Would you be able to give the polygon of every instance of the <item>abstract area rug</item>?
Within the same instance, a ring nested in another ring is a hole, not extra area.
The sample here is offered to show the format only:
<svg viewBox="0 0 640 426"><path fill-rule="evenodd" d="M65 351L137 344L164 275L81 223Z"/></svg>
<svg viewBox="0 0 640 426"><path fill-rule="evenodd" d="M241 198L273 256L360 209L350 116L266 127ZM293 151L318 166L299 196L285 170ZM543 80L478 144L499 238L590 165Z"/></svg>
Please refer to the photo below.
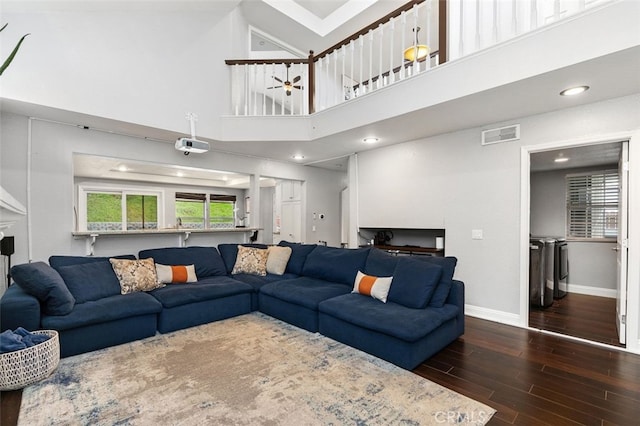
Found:
<svg viewBox="0 0 640 426"><path fill-rule="evenodd" d="M24 389L19 420L20 425L102 424L107 425L197 425L376 425L485 424L494 413L493 409L377 358L315 333L311 333L259 313L245 315L89 353L62 359L58 368L48 379Z"/></svg>

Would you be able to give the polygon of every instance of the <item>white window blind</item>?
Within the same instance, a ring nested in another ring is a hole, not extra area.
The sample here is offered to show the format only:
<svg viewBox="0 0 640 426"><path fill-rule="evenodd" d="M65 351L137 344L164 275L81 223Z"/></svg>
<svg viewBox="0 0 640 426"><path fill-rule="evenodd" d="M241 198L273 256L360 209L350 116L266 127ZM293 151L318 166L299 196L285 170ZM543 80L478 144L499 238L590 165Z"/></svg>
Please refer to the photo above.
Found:
<svg viewBox="0 0 640 426"><path fill-rule="evenodd" d="M594 239L603 238L615 238L617 234L617 227L619 192L619 179L617 170L592 173L576 174L570 174L566 176L567 211L567 237L574 238Z"/></svg>

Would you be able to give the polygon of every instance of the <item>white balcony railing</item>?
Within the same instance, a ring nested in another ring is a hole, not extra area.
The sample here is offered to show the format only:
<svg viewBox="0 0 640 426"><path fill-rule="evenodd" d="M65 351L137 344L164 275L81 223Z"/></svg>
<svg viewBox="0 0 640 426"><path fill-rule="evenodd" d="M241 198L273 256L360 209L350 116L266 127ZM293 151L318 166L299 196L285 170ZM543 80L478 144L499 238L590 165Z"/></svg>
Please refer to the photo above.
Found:
<svg viewBox="0 0 640 426"><path fill-rule="evenodd" d="M231 114L241 116L290 116L310 114L376 91L382 88L426 72L444 62L464 56L577 14L591 7L616 0L413 0L385 17L317 55L311 52L308 58L290 59L228 60L232 90ZM427 45L428 56L409 60L405 56L405 49L417 53L417 45Z"/></svg>

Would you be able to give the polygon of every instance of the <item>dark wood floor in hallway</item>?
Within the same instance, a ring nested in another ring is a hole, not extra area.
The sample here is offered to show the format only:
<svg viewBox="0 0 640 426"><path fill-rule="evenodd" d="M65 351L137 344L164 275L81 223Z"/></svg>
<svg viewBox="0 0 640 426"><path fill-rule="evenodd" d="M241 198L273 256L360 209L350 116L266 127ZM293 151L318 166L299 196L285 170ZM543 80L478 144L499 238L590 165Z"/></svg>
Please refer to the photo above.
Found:
<svg viewBox="0 0 640 426"><path fill-rule="evenodd" d="M638 425L640 417L640 356L537 332L470 317L466 317L466 330L463 336L413 371L419 375L495 408L497 412L490 421L490 425L514 424L519 425ZM16 425L22 391L1 393L0 422L2 426ZM46 406L42 414L46 417Z"/></svg>
<svg viewBox="0 0 640 426"><path fill-rule="evenodd" d="M616 326L616 299L573 293L569 293L563 298L554 300L552 306L543 309L531 308L529 316L529 325L534 328L555 332L611 345L624 347L619 342Z"/></svg>

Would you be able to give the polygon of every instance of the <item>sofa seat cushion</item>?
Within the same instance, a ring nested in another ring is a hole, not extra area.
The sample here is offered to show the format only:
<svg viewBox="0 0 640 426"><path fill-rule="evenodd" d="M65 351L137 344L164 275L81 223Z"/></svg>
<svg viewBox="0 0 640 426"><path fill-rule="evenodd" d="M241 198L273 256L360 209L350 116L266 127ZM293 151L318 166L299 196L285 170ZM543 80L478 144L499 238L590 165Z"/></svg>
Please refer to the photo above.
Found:
<svg viewBox="0 0 640 426"><path fill-rule="evenodd" d="M350 249L322 246L318 246L307 256L301 275L305 276L353 286L354 281L359 270L363 270L370 248Z"/></svg>
<svg viewBox="0 0 640 426"><path fill-rule="evenodd" d="M42 325L44 329L65 330L103 323L136 316L159 313L162 309L162 305L153 297L146 293L130 293L132 294L110 296L96 301L90 301L75 305L74 309L67 315L63 316L50 316L46 315L42 317Z"/></svg>
<svg viewBox="0 0 640 426"><path fill-rule="evenodd" d="M164 265L195 265L196 276L200 279L212 276L223 276L227 275L226 267L218 251L215 247L202 247L194 246L192 247L176 247L153 249L143 250L139 252L139 259L153 258L155 262Z"/></svg>
<svg viewBox="0 0 640 426"><path fill-rule="evenodd" d="M268 274L265 276L260 276L249 274L236 274L232 275L232 278L241 281L250 285L256 290L260 288L264 285L273 282L282 280L286 280L298 278L298 275L288 273L282 274L284 275Z"/></svg>
<svg viewBox="0 0 640 426"><path fill-rule="evenodd" d="M458 313L458 307L447 304L440 308L414 309L389 301L385 304L368 296L352 293L323 301L319 305L320 314L326 314L361 327L388 335L409 342L414 342L424 337L445 322L455 317Z"/></svg>
<svg viewBox="0 0 640 426"><path fill-rule="evenodd" d="M340 283L336 283L308 277L301 277L294 279L277 281L264 285L260 290L261 293L287 302L296 304L316 311L319 303L327 299L349 293L353 289Z"/></svg>
<svg viewBox="0 0 640 426"><path fill-rule="evenodd" d="M253 292L253 287L248 284L235 280L226 276L204 278L195 283L189 283L178 285L170 285L154 290L149 293L158 300L159 300L164 308L172 308L193 303L222 298L234 295Z"/></svg>

